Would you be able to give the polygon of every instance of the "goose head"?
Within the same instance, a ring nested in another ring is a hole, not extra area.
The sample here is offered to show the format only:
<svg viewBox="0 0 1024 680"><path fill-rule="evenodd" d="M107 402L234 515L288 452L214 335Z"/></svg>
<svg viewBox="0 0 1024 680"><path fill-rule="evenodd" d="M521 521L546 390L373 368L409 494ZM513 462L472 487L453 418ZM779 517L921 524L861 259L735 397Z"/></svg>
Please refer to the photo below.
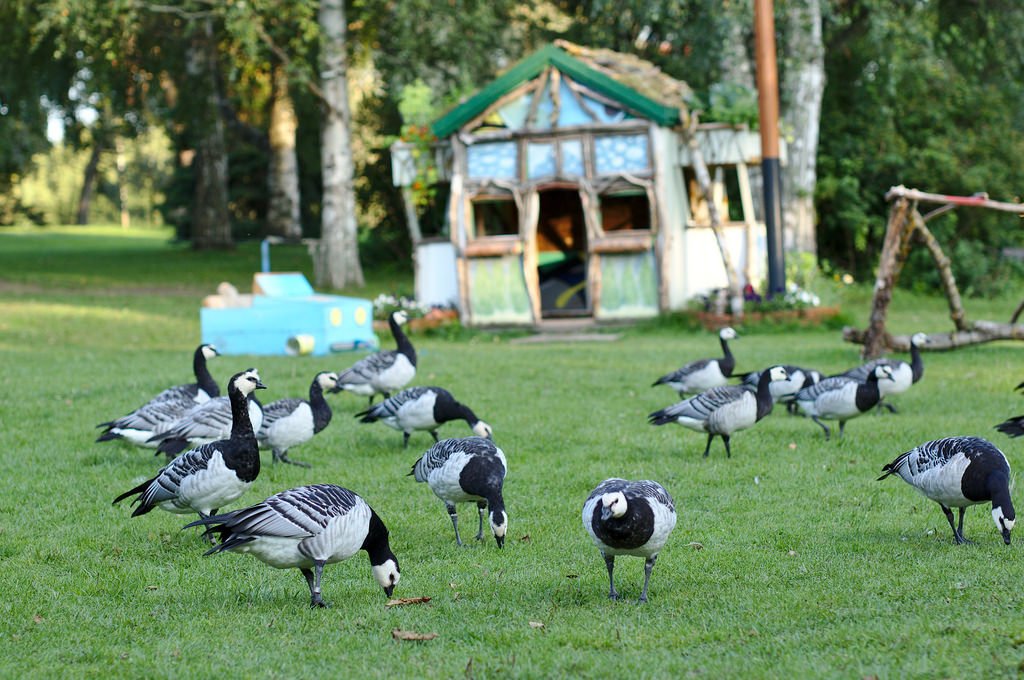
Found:
<svg viewBox="0 0 1024 680"><path fill-rule="evenodd" d="M491 510L489 517L489 523L493 534L499 548L503 548L507 531L507 525L508 521L507 514L504 510Z"/></svg>
<svg viewBox="0 0 1024 680"><path fill-rule="evenodd" d="M605 520L622 517L627 512L627 501L625 495L620 491L605 493L601 498L601 519Z"/></svg>
<svg viewBox="0 0 1024 680"><path fill-rule="evenodd" d="M384 560L382 564L372 566L372 572L375 579L383 589L387 597L391 597L395 588L400 580L400 569L396 558L392 553Z"/></svg>
<svg viewBox="0 0 1024 680"><path fill-rule="evenodd" d="M731 327L724 327L719 332L719 336L721 340L726 341L734 340L737 336L735 330Z"/></svg>
<svg viewBox="0 0 1024 680"><path fill-rule="evenodd" d="M335 390L337 388L338 376L336 372L321 372L316 375L315 380L316 382L323 391L328 392Z"/></svg>
<svg viewBox="0 0 1024 680"><path fill-rule="evenodd" d="M891 381L893 378L892 368L887 365L879 365L874 368L873 375L877 380L887 379Z"/></svg>
<svg viewBox="0 0 1024 680"><path fill-rule="evenodd" d="M408 320L408 313L404 310L397 310L391 314L391 318L395 321L396 324L401 325L405 324Z"/></svg>
<svg viewBox="0 0 1024 680"><path fill-rule="evenodd" d="M929 342L928 336L925 333L919 332L913 335L910 340L911 346L916 347L921 347L927 345Z"/></svg>
<svg viewBox="0 0 1024 680"><path fill-rule="evenodd" d="M472 430L476 436L482 437L489 440L493 439L493 431L491 426L482 420L478 421L472 425Z"/></svg>
<svg viewBox="0 0 1024 680"><path fill-rule="evenodd" d="M769 380L773 382L776 381L784 381L789 379L789 374L783 366L777 365L768 369L769 376Z"/></svg>
<svg viewBox="0 0 1024 680"><path fill-rule="evenodd" d="M1011 532L1015 524L1015 510L1010 498L1008 481L1004 475L993 481L997 485L992 494L992 516L997 528L1000 532L1006 546L1011 544ZM993 483L991 477L989 483Z"/></svg>
<svg viewBox="0 0 1024 680"><path fill-rule="evenodd" d="M229 383L244 395L248 395L258 389L266 389L266 387L261 381L258 372L255 368L251 368L234 375Z"/></svg>
<svg viewBox="0 0 1024 680"><path fill-rule="evenodd" d="M210 344L205 344L201 346L201 352L204 358L208 360L220 354L214 345Z"/></svg>

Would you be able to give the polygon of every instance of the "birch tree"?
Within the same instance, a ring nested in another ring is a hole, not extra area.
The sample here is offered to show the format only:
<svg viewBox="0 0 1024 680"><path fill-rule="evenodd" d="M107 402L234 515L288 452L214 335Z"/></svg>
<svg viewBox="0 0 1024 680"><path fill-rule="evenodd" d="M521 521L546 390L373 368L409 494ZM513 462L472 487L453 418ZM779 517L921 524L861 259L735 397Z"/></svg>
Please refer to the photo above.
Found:
<svg viewBox="0 0 1024 680"><path fill-rule="evenodd" d="M361 287L365 284L358 251L355 197L353 184L354 172L350 138L351 120L347 89L346 25L343 0L320 0L319 21L322 35L320 80L324 98L321 133L321 158L323 183L321 245L319 253L318 284L337 289L350 285Z"/></svg>
<svg viewBox="0 0 1024 680"><path fill-rule="evenodd" d="M289 80L283 66L279 65L274 68L272 75L272 98L269 129L270 160L268 174L269 195L267 220L268 232L291 239L298 239L302 236L298 166L296 147L296 134L298 123L289 89Z"/></svg>
<svg viewBox="0 0 1024 680"><path fill-rule="evenodd" d="M822 20L820 0L789 0L786 4L786 21L788 29L785 44L786 74L781 84L782 116L786 126L787 150L787 161L782 170L782 196L783 221L787 235L787 249L816 253L814 194L817 176L816 167L822 102L825 86L825 55L822 37Z"/></svg>

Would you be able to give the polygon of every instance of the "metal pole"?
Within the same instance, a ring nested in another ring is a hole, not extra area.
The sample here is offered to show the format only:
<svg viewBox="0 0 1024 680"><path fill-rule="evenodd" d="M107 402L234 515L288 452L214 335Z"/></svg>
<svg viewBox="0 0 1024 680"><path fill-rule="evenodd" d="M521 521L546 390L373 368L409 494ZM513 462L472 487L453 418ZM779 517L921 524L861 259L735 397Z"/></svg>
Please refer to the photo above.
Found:
<svg viewBox="0 0 1024 680"><path fill-rule="evenodd" d="M759 112L762 149L762 167L768 266L768 297L785 291L785 272L782 229L778 118L779 114L775 32L773 9L773 0L754 0L755 50L757 70L757 85L759 96Z"/></svg>

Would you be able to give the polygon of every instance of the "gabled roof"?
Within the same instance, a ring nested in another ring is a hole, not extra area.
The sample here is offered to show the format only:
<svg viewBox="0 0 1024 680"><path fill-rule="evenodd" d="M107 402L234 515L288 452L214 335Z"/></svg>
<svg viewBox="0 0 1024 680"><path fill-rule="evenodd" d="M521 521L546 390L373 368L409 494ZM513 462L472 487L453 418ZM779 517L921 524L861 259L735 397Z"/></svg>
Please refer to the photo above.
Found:
<svg viewBox="0 0 1024 680"><path fill-rule="evenodd" d="M688 91L686 84L662 73L655 66L636 57L605 50L598 50L581 47L565 41L559 41L544 47L521 60L496 79L432 124L432 131L439 138L448 137L485 111L501 97L523 84L539 76L550 66L556 68L579 83L617 102L638 115L663 126L672 126L679 123L683 104L683 94ZM667 103L666 98L676 104Z"/></svg>

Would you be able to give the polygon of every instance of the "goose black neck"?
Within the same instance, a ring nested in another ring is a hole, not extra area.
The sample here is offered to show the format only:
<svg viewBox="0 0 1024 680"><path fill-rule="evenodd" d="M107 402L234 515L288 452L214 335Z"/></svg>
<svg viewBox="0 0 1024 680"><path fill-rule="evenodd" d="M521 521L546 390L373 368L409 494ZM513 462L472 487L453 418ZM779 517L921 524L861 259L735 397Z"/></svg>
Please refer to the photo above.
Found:
<svg viewBox="0 0 1024 680"><path fill-rule="evenodd" d="M198 387L204 391L212 398L219 396L219 387L216 382L212 377L207 367L207 360L204 351L204 347L200 346L195 352L193 362L193 368Z"/></svg>
<svg viewBox="0 0 1024 680"><path fill-rule="evenodd" d="M497 490L496 492L486 497L489 514L494 515L505 512L505 507L503 497L501 491Z"/></svg>
<svg viewBox="0 0 1024 680"><path fill-rule="evenodd" d="M880 392L878 386L878 376L871 370L866 381L858 385L855 397L855 403L857 408L860 412L864 412L873 407L880 401Z"/></svg>
<svg viewBox="0 0 1024 680"><path fill-rule="evenodd" d="M371 510L368 531L361 548L367 552L372 566L378 566L384 564L389 558L397 561L389 546L389 535L386 527L375 511Z"/></svg>
<svg viewBox="0 0 1024 680"><path fill-rule="evenodd" d="M255 436L249 414L249 396L243 394L233 383L229 385L228 391L232 414L232 420L231 439L251 438L255 440Z"/></svg>
<svg viewBox="0 0 1024 680"><path fill-rule="evenodd" d="M911 341L911 347L910 351L911 355L912 383L918 382L923 376L924 369L922 356L920 349L917 344Z"/></svg>
<svg viewBox="0 0 1024 680"><path fill-rule="evenodd" d="M393 336L397 344L397 351L406 356L412 365L415 366L417 361L416 352L411 342L402 329L400 324L396 320L393 313L389 318L389 326Z"/></svg>
<svg viewBox="0 0 1024 680"><path fill-rule="evenodd" d="M758 381L756 395L756 402L757 406L755 420L759 421L772 410L773 400L770 391L771 374L771 369L765 369L761 374Z"/></svg>
<svg viewBox="0 0 1024 680"><path fill-rule="evenodd" d="M455 407L459 418L463 419L470 427L474 427L479 421L474 412L467 406L456 401Z"/></svg>
<svg viewBox="0 0 1024 680"><path fill-rule="evenodd" d="M723 337L720 337L720 342L723 353L723 357L719 362L719 367L722 373L726 377L730 377L735 366L735 359L729 347L727 339Z"/></svg>
<svg viewBox="0 0 1024 680"><path fill-rule="evenodd" d="M330 423L332 416L332 411L328 403L324 397L323 390L318 379L314 379L310 387L309 394L309 402L313 417L314 433L318 433L322 430Z"/></svg>

